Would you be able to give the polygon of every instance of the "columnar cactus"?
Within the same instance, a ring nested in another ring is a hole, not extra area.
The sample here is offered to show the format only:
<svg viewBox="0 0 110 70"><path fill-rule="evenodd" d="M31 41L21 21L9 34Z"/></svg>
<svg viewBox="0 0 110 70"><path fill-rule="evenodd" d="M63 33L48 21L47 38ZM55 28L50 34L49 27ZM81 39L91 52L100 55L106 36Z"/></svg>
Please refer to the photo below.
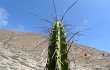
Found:
<svg viewBox="0 0 110 70"><path fill-rule="evenodd" d="M67 52L68 51L67 44L66 34L64 28L63 24L59 21L56 21L53 25L50 35L49 45L48 50L48 57L46 66L46 70L70 70L70 69Z"/></svg>

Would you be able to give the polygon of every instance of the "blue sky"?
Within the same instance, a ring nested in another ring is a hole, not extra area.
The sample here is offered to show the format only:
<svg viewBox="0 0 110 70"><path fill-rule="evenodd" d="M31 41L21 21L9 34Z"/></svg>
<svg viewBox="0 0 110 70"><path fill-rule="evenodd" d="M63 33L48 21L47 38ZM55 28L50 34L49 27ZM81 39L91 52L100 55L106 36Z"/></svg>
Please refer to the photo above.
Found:
<svg viewBox="0 0 110 70"><path fill-rule="evenodd" d="M84 37L80 37L80 40L76 43L78 43L91 47L104 51L109 52L110 54L110 0L79 0L77 4L70 10L69 11L66 15L64 19L64 24L74 24L87 25L85 26L79 27L70 31L78 30L76 31L89 28L93 28L91 30L83 32L81 33L85 35ZM50 20L50 21L54 22L53 17L52 19L51 14L55 15L54 12L52 1L53 0L0 0L0 28L1 28L9 30L19 31L28 32L32 32L41 33L42 29L34 28L32 27L36 26L40 27L41 26L48 26L48 27L52 26L48 23L40 21L38 18L30 14L31 13L33 13L37 14L42 17ZM61 19L61 17L66 9L76 0L55 0L56 7L57 9L57 13Z"/></svg>

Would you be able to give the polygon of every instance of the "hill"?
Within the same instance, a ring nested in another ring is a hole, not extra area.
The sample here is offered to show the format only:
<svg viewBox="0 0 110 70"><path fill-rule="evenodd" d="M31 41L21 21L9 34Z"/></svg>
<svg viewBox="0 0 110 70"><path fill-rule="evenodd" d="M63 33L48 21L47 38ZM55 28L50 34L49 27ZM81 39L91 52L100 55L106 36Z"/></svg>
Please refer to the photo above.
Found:
<svg viewBox="0 0 110 70"><path fill-rule="evenodd" d="M34 33L18 32L11 31L5 30L0 29L0 70L44 70L45 64L46 64L47 56L48 39L49 39L48 37L38 34ZM92 48L78 44L73 44L69 52L69 56L70 62L71 70L110 70L110 53L108 53Z"/></svg>

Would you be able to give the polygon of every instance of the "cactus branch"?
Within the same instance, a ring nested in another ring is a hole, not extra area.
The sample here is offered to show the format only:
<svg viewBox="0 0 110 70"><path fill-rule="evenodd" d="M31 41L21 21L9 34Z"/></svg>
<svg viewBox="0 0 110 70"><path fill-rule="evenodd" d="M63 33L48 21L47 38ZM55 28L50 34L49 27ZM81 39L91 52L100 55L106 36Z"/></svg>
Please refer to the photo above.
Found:
<svg viewBox="0 0 110 70"><path fill-rule="evenodd" d="M68 49L67 50L68 46L67 48L68 44L67 46L68 43L67 42L66 35L63 24L59 21L56 21L53 26L51 31L50 36L49 44L50 44L48 48L48 57L46 66L46 70L70 70L68 59L68 57L67 53L66 53Z"/></svg>

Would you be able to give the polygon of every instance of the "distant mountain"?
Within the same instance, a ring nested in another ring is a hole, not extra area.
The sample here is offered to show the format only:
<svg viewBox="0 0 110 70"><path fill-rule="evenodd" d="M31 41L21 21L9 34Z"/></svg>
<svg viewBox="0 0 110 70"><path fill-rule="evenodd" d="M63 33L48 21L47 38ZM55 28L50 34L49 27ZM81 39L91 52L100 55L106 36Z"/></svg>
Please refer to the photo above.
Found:
<svg viewBox="0 0 110 70"><path fill-rule="evenodd" d="M48 40L49 38L45 36L39 34L33 33L17 32L4 30L0 29L0 70L44 70L47 58L47 52ZM73 44L69 52L69 56L70 62L71 70L110 70L110 53L103 52L99 50L78 44Z"/></svg>

